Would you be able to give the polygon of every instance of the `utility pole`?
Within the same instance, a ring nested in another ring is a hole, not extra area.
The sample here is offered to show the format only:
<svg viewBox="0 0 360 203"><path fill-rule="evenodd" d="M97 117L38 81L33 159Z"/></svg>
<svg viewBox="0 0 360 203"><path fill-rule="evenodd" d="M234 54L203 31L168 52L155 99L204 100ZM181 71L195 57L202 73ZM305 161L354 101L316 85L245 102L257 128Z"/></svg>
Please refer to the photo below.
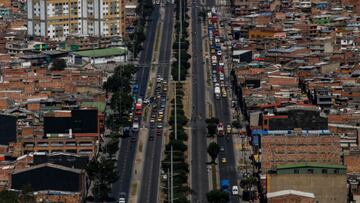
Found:
<svg viewBox="0 0 360 203"><path fill-rule="evenodd" d="M167 175L168 179L167 177L168 182L167 186L168 192L168 203L170 203L171 196L170 187L170 172L168 168L167 173Z"/></svg>

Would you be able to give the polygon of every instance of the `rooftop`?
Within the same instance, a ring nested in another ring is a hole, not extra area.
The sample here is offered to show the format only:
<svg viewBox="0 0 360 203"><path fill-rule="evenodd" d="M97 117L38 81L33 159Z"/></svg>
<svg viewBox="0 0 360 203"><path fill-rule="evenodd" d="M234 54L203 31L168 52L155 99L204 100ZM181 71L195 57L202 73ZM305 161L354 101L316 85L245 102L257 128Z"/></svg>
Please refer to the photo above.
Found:
<svg viewBox="0 0 360 203"><path fill-rule="evenodd" d="M294 190L283 190L281 191L274 192L268 193L267 194L267 198L271 198L287 195L293 195L306 197L311 198L315 198L315 195L313 193L305 192Z"/></svg>
<svg viewBox="0 0 360 203"><path fill-rule="evenodd" d="M342 165L329 165L313 163L307 163L303 164L293 164L277 166L276 170L277 169L281 169L279 170L285 169L302 168L319 168L342 169L346 169L346 167Z"/></svg>
<svg viewBox="0 0 360 203"><path fill-rule="evenodd" d="M106 57L115 56L124 55L128 52L127 51L126 49L113 47L114 48L98 49L90 50L74 52L75 55L78 55L84 57Z"/></svg>

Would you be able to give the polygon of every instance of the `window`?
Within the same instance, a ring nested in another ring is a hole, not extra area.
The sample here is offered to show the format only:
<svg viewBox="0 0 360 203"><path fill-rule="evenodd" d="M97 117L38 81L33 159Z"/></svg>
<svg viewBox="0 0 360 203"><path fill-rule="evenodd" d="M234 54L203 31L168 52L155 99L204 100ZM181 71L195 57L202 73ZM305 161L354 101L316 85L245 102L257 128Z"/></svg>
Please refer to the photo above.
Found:
<svg viewBox="0 0 360 203"><path fill-rule="evenodd" d="M334 174L339 174L339 170L337 169L335 169L334 172Z"/></svg>
<svg viewBox="0 0 360 203"><path fill-rule="evenodd" d="M307 170L308 174L313 174L314 172L314 170L313 169L309 169Z"/></svg>
<svg viewBox="0 0 360 203"><path fill-rule="evenodd" d="M299 174L299 169L294 169L294 174Z"/></svg>
<svg viewBox="0 0 360 203"><path fill-rule="evenodd" d="M327 169L322 169L322 173L325 174L329 173L328 172Z"/></svg>

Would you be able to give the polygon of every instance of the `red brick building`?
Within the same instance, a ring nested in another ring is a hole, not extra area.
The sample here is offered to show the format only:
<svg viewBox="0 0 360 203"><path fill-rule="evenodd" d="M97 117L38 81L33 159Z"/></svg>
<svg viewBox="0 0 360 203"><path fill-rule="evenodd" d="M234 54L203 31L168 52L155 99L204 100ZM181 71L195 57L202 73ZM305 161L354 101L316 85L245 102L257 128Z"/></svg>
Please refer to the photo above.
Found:
<svg viewBox="0 0 360 203"><path fill-rule="evenodd" d="M305 136L301 135L281 135L277 136L261 136L261 168L263 172L266 172L273 167L280 165L300 163L311 163L334 164L341 164L341 160L340 156L341 150L340 143L340 139L338 136L330 135L309 135Z"/></svg>

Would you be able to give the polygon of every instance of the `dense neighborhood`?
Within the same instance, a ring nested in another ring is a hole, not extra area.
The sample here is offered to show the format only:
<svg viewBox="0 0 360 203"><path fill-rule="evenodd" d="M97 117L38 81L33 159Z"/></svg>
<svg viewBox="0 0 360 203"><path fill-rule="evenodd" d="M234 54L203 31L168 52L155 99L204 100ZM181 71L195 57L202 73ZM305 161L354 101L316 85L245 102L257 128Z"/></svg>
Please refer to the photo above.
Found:
<svg viewBox="0 0 360 203"><path fill-rule="evenodd" d="M80 1L44 0L0 0L0 202L10 203L35 202L58 202L69 203L88 202L141 203L174 202L178 203L195 202L223 203L227 202L312 203L355 203L360 201L360 0L155 0L84 0Z"/></svg>

